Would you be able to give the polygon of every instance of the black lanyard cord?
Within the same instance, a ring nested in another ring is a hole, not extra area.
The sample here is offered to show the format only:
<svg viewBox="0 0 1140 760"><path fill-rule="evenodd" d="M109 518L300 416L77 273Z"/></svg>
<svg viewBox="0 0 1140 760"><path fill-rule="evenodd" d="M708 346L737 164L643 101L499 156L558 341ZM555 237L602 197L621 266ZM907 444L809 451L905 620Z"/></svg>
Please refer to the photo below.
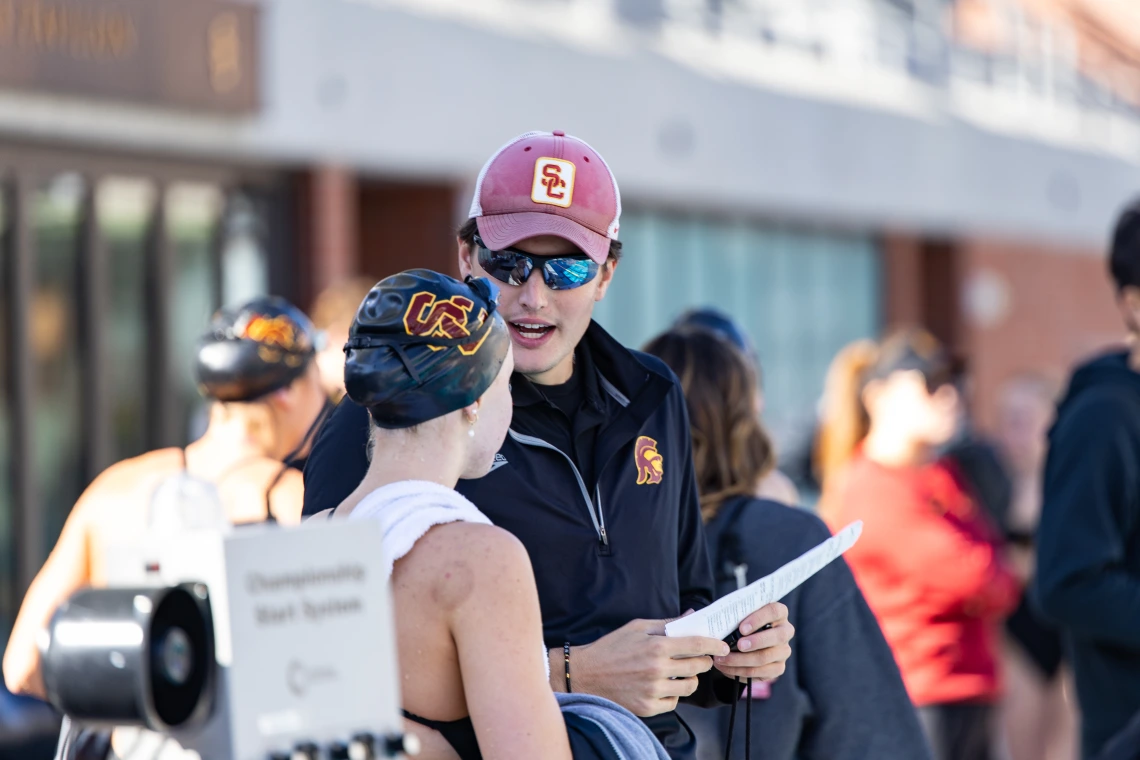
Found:
<svg viewBox="0 0 1140 760"><path fill-rule="evenodd" d="M323 424L335 409L337 405L330 400L326 400L325 404L306 432L300 443L282 459L287 468L292 465L293 461L299 457L311 440L313 440Z"/></svg>
<svg viewBox="0 0 1140 760"><path fill-rule="evenodd" d="M753 697L752 694L752 679L750 676L747 680L746 716L745 735L745 756L746 760L751 760L751 746L750 742L751 732L751 713Z"/></svg>
<svg viewBox="0 0 1140 760"><path fill-rule="evenodd" d="M752 698L752 678L747 678L745 696L746 701L745 720L745 760L751 760L751 720ZM738 698L732 702L730 713L729 724L726 742L724 760L731 760L731 753L737 709ZM736 683L740 683L739 678L735 678Z"/></svg>

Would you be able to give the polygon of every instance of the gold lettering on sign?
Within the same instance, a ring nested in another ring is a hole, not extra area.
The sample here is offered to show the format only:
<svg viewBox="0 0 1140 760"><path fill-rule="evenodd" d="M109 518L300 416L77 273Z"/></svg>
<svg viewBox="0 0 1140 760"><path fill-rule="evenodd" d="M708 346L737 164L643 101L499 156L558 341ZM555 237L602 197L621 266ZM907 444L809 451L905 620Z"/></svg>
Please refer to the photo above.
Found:
<svg viewBox="0 0 1140 760"><path fill-rule="evenodd" d="M213 19L208 28L208 57L210 80L214 91L220 94L232 91L238 86L241 80L241 43L238 17L232 12L224 12Z"/></svg>
<svg viewBox="0 0 1140 760"><path fill-rule="evenodd" d="M15 19L15 6L13 0L0 0L0 45L11 45L14 39Z"/></svg>
<svg viewBox="0 0 1140 760"><path fill-rule="evenodd" d="M113 9L96 9L42 0L0 0L0 46L15 46L50 53L66 54L77 60L111 60L127 58L137 48L138 34L134 19L124 11Z"/></svg>

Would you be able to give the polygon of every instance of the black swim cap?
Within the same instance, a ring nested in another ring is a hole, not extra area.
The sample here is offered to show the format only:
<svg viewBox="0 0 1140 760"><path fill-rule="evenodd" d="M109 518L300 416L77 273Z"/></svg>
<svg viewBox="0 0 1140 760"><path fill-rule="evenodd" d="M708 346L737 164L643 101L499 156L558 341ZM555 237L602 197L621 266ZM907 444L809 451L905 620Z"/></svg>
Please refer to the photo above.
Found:
<svg viewBox="0 0 1140 760"><path fill-rule="evenodd" d="M222 309L213 316L209 331L197 342L196 373L199 390L204 396L225 402L251 401L288 386L304 372L315 354L314 337L316 332L310 321L300 310L284 299L276 296L267 296L252 300L236 308Z"/></svg>
<svg viewBox="0 0 1140 760"><path fill-rule="evenodd" d="M474 402L492 385L506 357L511 342L505 323L497 313L498 290L485 278L468 278L466 283L430 270L414 269L387 278L374 285L357 312L346 344L345 385L349 398L367 408L376 424L387 429L407 428L448 414Z"/></svg>

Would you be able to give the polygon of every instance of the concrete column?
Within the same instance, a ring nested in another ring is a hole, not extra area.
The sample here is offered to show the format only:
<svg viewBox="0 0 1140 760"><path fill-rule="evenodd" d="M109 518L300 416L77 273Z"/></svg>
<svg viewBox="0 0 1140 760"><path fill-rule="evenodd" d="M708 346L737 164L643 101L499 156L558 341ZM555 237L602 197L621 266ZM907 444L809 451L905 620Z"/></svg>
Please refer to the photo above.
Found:
<svg viewBox="0 0 1140 760"><path fill-rule="evenodd" d="M922 242L919 238L903 234L889 233L883 237L883 287L884 323L886 330L908 325L922 324L924 320L924 303Z"/></svg>
<svg viewBox="0 0 1140 760"><path fill-rule="evenodd" d="M355 175L351 170L339 166L323 165L312 168L303 178L301 184L301 209L298 220L300 269L302 276L298 289L302 301L307 304L326 287L346 280L357 274L359 257L358 242L359 218L358 185Z"/></svg>

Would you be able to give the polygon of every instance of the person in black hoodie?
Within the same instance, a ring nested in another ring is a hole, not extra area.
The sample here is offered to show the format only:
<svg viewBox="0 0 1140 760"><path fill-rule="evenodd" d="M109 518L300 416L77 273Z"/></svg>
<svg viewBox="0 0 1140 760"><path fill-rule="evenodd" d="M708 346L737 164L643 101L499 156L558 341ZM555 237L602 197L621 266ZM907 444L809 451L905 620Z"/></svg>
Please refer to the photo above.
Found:
<svg viewBox="0 0 1140 760"><path fill-rule="evenodd" d="M846 562L840 557L783 599L797 632L795 649L782 676L775 682L754 684L751 727L761 741L753 743L750 756L739 739L733 741L733 758L752 760L866 760L870 758L922 760L932 755L890 649ZM806 510L755 497L756 484L776 464L772 446L762 426L755 403L756 373L749 359L715 331L679 327L652 340L644 350L662 359L679 377L686 398L694 445L693 455L709 551L713 559L718 598L768 574L830 537L824 522ZM683 705L677 709L698 734L699 760L721 760L728 736L732 709L699 710Z"/></svg>
<svg viewBox="0 0 1140 760"><path fill-rule="evenodd" d="M1125 210L1115 230L1109 265L1116 287L1117 302L1131 338L1131 348L1101 356L1076 369L1050 435L1050 446L1045 469L1043 508L1038 533L1036 590L1042 611L1061 625L1072 659L1082 717L1082 749L1085 760L1104 757L1140 758L1140 705L1140 201ZM1109 745L1126 749L1125 754L1107 754Z"/></svg>

